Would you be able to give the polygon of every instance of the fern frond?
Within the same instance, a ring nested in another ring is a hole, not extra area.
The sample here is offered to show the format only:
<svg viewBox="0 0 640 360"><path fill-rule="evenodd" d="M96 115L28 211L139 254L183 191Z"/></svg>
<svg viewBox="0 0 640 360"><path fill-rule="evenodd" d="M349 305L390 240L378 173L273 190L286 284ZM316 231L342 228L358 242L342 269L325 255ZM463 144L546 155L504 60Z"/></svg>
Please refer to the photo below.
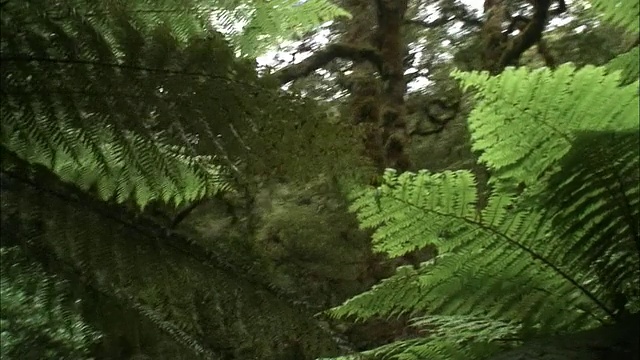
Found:
<svg viewBox="0 0 640 360"><path fill-rule="evenodd" d="M67 296L69 290L63 282L44 273L41 267L27 261L17 247L4 247L0 248L1 271L0 284L1 309L0 330L2 334L2 346L0 352L5 359L42 358L70 358L83 359L88 358L90 348L102 335L91 329L77 313L72 311Z"/></svg>
<svg viewBox="0 0 640 360"><path fill-rule="evenodd" d="M427 317L417 318L412 322L412 326L420 329L429 330L433 336L439 336L456 339L462 342L473 339L485 342L489 342L509 336L514 336L520 331L521 325L479 317L459 316L425 316Z"/></svg>
<svg viewBox="0 0 640 360"><path fill-rule="evenodd" d="M584 132L579 134L573 147L561 164L562 170L551 178L550 187L553 191L544 198L542 205L552 220L557 233L565 242L556 244L556 261L578 269L586 269L593 272L599 283L608 293L603 293L613 304L616 294L624 294L628 303L640 301L638 290L632 284L640 275L640 190L637 186L640 182L640 134L633 132L620 133Z"/></svg>
<svg viewBox="0 0 640 360"><path fill-rule="evenodd" d="M621 83L622 85L630 84L638 80L640 72L640 47L636 46L633 49L626 53L619 55L608 63L606 65L607 69L612 72L615 71L620 71Z"/></svg>
<svg viewBox="0 0 640 360"><path fill-rule="evenodd" d="M319 162L318 172L339 173L354 167L355 156L348 156L356 142L345 127L335 126L319 115L301 119L300 114L319 113L312 103L293 96L284 96L270 79L259 79L254 68L243 62L238 62L222 36L211 29L201 1L177 0L127 2L113 1L51 3L40 0L5 3L0 21L2 96L0 111L3 118L0 137L4 148L31 162L44 164L69 181L77 181L82 188L95 188L103 199L134 200L140 205L159 199L179 204L206 196L228 187L219 170L221 164L238 176L292 176L307 173L306 164L326 156L326 166ZM180 155L168 150L178 147ZM236 165L243 164L243 175Z"/></svg>
<svg viewBox="0 0 640 360"><path fill-rule="evenodd" d="M474 181L472 174L461 172L431 175L427 172L399 175L388 171L380 188L362 190L354 196L352 210L356 212L362 226L374 228L374 248L391 256L398 256L429 245L436 245L439 255L417 267L400 267L393 276L328 311L333 317L363 319L406 315L431 320L414 322L426 326L424 336L395 342L366 352L376 358L410 359L439 358L455 359L482 358L497 349L495 340L512 337L524 339L537 334L580 330L623 318L623 314L640 309L640 237L639 158L637 70L629 66L637 61L637 51L631 51L610 64L608 68L585 67L577 71L571 63L554 70L508 69L499 76L490 77L488 73L454 73L464 88L476 87L478 103L469 118L473 148L481 153L480 159L488 165L497 184L485 207L476 211ZM522 185L526 186L527 201L516 195ZM490 329L495 338L482 337L484 330L476 325ZM617 21L625 23L624 16L620 15Z"/></svg>
<svg viewBox="0 0 640 360"><path fill-rule="evenodd" d="M268 2L256 1L244 2L239 9L236 5L216 12L216 20L227 32L236 33L232 37L232 42L243 57L257 57L280 41L300 36L322 24L340 17L351 17L347 11L326 0L311 0L307 1L289 0L277 0ZM235 29L239 21L245 23L242 30Z"/></svg>
<svg viewBox="0 0 640 360"><path fill-rule="evenodd" d="M517 338L521 326L479 317L461 316L427 316L413 320L411 326L424 332L426 336L398 341L361 353L365 356L370 356L374 358L411 360L432 359L483 359L502 347L495 341L505 338Z"/></svg>
<svg viewBox="0 0 640 360"><path fill-rule="evenodd" d="M487 73L470 73L454 72L453 77L459 79L464 89L475 87L479 90L476 96L478 103L468 118L474 150L481 152L480 160L494 170L493 176L501 183L532 185L541 182L557 170L557 163L569 150L577 132L582 130L605 131L622 131L638 129L638 81L626 86L620 86L620 77L618 73L607 74L604 68L588 66L577 70L572 64L564 64L554 71L544 68L531 71L525 68L508 69L498 76L489 78Z"/></svg>
<svg viewBox="0 0 640 360"><path fill-rule="evenodd" d="M628 31L635 34L639 33L639 28L640 6L638 2L634 0L589 0L596 10L600 11L606 20L610 22L614 25L620 26L624 28Z"/></svg>
<svg viewBox="0 0 640 360"><path fill-rule="evenodd" d="M433 217L416 209L437 208L462 218L475 217L477 199L475 178L469 172L446 172L439 174L433 174L424 170L416 174L408 172L398 175L392 170L387 170L383 177L383 184L379 189L365 191L353 197L350 211L357 213L362 228L378 228L372 238L375 251L387 253L390 257L396 257L431 244L440 244L449 219Z"/></svg>
<svg viewBox="0 0 640 360"><path fill-rule="evenodd" d="M562 329L568 326L580 326L606 318L612 311L599 300L600 290L589 285L589 273L586 268L582 275L569 265L559 262L555 244L561 243L552 230L551 223L538 211L517 208L512 196L495 194L490 197L488 205L479 213L473 206L476 196L470 189L475 180L470 172L463 171L433 175L426 173L397 175L388 170L383 186L361 193L353 207L364 226L377 226L374 236L377 250L396 256L429 244L435 244L440 255L417 269L401 266L395 275L375 286L369 291L354 297L331 311L332 316L366 319L376 316L391 316L407 313L414 315L427 314L487 316L493 319L513 320L550 329ZM574 313L560 319L553 314L573 308ZM521 309L536 309L526 312Z"/></svg>
<svg viewBox="0 0 640 360"><path fill-rule="evenodd" d="M139 67L144 70L144 35L154 26L152 22L160 22L165 32L184 44L196 34L202 34L205 28L193 13L196 2L104 2L52 4L48 2L32 1L27 3L7 4L2 14L2 95L2 144L4 148L31 162L43 164L67 180L87 189L95 186L103 199L124 201L132 197L141 207L158 198L180 203L198 198L216 191L211 185L216 176L163 150L163 141L157 142L149 131L141 131L137 124L152 114L154 109L132 101L136 95L142 98L158 91L158 85L139 77L141 83L135 84L136 76L127 81L133 91L123 97L113 96L114 86L121 85L131 74L125 70Z"/></svg>

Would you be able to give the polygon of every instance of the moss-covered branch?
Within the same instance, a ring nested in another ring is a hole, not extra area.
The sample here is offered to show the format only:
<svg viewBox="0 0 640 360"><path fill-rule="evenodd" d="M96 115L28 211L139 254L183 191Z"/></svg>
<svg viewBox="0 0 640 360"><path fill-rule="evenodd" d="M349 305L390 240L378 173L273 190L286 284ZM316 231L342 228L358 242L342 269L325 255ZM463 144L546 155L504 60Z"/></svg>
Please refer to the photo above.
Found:
<svg viewBox="0 0 640 360"><path fill-rule="evenodd" d="M274 75L277 77L281 84L285 84L289 82L308 75L314 71L325 66L333 60L337 58L342 58L357 61L368 61L381 71L383 62L381 55L376 49L369 47L360 47L344 44L337 43L328 45L327 47L314 53L315 54L299 63L288 66L278 71Z"/></svg>

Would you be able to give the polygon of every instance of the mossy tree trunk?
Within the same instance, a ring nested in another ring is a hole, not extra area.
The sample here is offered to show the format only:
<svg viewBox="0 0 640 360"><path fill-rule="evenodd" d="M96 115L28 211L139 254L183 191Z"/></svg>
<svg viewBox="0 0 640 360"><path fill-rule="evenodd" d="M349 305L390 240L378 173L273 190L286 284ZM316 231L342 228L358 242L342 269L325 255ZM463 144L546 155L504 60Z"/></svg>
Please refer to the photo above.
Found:
<svg viewBox="0 0 640 360"><path fill-rule="evenodd" d="M409 138L406 127L404 98L406 91L403 60L408 52L402 30L408 6L408 0L393 1L389 0L370 1L364 0L345 0L340 4L354 16L347 25L347 30L339 43L331 44L300 63L288 67L275 74L283 84L308 75L315 70L324 66L337 58L349 59L354 62L353 72L349 79L350 105L353 123L362 131L366 154L380 172L385 168L395 168L401 171L409 169L410 164L406 149Z"/></svg>

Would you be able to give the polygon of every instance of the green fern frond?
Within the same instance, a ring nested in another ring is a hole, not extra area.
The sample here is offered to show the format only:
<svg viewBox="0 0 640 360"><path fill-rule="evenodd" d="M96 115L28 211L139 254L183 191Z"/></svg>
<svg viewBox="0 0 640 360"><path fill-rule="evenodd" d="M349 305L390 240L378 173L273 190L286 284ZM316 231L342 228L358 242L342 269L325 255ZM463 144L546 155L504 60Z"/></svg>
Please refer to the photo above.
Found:
<svg viewBox="0 0 640 360"><path fill-rule="evenodd" d="M411 360L434 359L483 359L502 347L495 341L505 338L517 338L521 326L479 317L461 316L428 316L415 319L411 326L424 332L425 336L399 341L363 352L363 356L370 356L374 358Z"/></svg>
<svg viewBox="0 0 640 360"><path fill-rule="evenodd" d="M387 172L380 187L355 193L351 210L356 212L362 227L374 228L374 249L396 256L434 244L440 255L415 267L399 267L394 275L328 312L332 317L363 319L403 315L432 320L414 322L425 327L423 336L398 341L363 353L376 358L409 359L439 358L454 359L483 358L498 349L496 341L507 337L525 339L535 335L579 330L614 321L640 308L640 232L639 157L637 69L631 67L637 60L637 49L611 63L608 68L587 67L577 70L570 63L553 70L508 69L499 76L490 77L488 73L453 73L465 89L476 87L478 103L469 118L473 149L482 152L480 159L488 165L497 184L484 208L476 210L473 175L465 172L430 174L426 172L402 174ZM482 337L484 330L476 325L486 327L495 338ZM516 194L526 185L526 200Z"/></svg>
<svg viewBox="0 0 640 360"><path fill-rule="evenodd" d="M420 318L414 319L411 326L425 330L430 329L432 336L439 336L453 339L457 339L461 342L467 341L473 339L485 342L489 342L509 336L514 336L520 331L521 325L479 317L459 316L428 316Z"/></svg>
<svg viewBox="0 0 640 360"><path fill-rule="evenodd" d="M216 19L222 28L232 33L232 42L242 56L255 57L260 55L280 41L302 35L322 24L340 17L352 17L347 11L326 0L310 0L306 1L292 0L277 0L268 2L258 1L244 2L240 7L236 6L216 12ZM237 28L239 22L244 23L241 30Z"/></svg>
<svg viewBox="0 0 640 360"><path fill-rule="evenodd" d="M1 18L0 73L2 77L1 134L2 146L29 161L44 164L61 176L87 189L94 187L103 199L134 200L141 206L158 199L179 204L206 196L228 187L220 175L220 164L238 176L294 176L308 172L306 166L310 161L325 157L332 160L319 165L318 172L339 173L354 166L355 157L343 156L352 152L355 140L344 127L335 126L320 116L301 119L300 114L317 113L310 109L314 104L292 96L284 96L270 79L259 79L251 64L237 61L224 38L210 28L200 1L177 0L120 2L112 1L52 3L40 0L5 3ZM180 155L168 150L178 147ZM243 169L242 175L237 165L240 161ZM336 139L344 139L342 146ZM334 162L339 157L344 163ZM285 135L287 142L279 141Z"/></svg>
<svg viewBox="0 0 640 360"><path fill-rule="evenodd" d="M434 217L421 211L421 209L440 209L444 212L463 218L473 218L476 214L476 184L474 176L467 172L446 172L439 174L433 174L423 170L416 174L408 172L398 175L392 170L387 170L383 176L383 184L379 189L365 191L353 196L350 211L357 213L361 228L378 228L372 237L374 251L387 253L390 257L396 257L431 244L441 244L449 219L445 217Z"/></svg>
<svg viewBox="0 0 640 360"><path fill-rule="evenodd" d="M431 244L435 244L440 254L437 258L424 264L418 269L403 267L393 276L331 311L332 316L344 317L353 316L364 319L376 316L392 316L404 313L414 314L475 315L489 316L494 319L518 319L525 323L556 329L604 318L610 309L599 301L598 290L588 285L588 274L577 274L558 260L554 245L560 242L552 231L551 223L545 220L542 214L531 209L518 209L512 196L495 194L490 197L488 204L480 213L473 207L476 196L470 189L476 181L471 173L463 171L432 175L425 172L398 175L388 170L383 186L360 194L352 208L364 226L378 226L373 236L376 249L394 256ZM563 309L575 309L575 314L559 320L553 314ZM526 308L540 311L522 312Z"/></svg>
<svg viewBox="0 0 640 360"><path fill-rule="evenodd" d="M474 178L466 171L431 175L427 172L397 174L391 170L385 172L383 185L376 189L367 189L355 194L353 208L363 226L375 228L373 237L376 250L395 256L432 244L438 248L439 256L415 268L408 266L398 268L396 274L328 312L334 317L363 319L407 314L415 316L471 317L512 324L519 329L519 338L541 333L584 329L616 318L619 313L636 309L640 303L640 293L637 280L640 276L640 232L639 157L640 137L636 131L620 132L576 131L568 152L557 163L559 169L549 180L538 202L527 208L514 197L495 191L482 211L475 211ZM417 359L431 356L454 359L463 359L495 351L490 340L457 341L454 333L443 333L441 338L431 336L394 343L366 352L371 355L401 359ZM472 326L473 321L463 322L466 326Z"/></svg>
<svg viewBox="0 0 640 360"><path fill-rule="evenodd" d="M379 316L392 316L404 312L413 310L417 304L422 294L421 289L421 284L417 276L419 273L411 267L407 266L402 266L397 269L395 274L375 285L368 291L357 295L351 298L341 305L333 308L328 311L329 315L335 318L348 318L353 317L358 320L365 320Z"/></svg>
<svg viewBox="0 0 640 360"><path fill-rule="evenodd" d="M630 84L638 80L640 72L640 47L637 46L628 52L617 56L606 65L609 72L620 71L621 84L625 85Z"/></svg>
<svg viewBox="0 0 640 360"><path fill-rule="evenodd" d="M595 9L602 13L604 17L614 25L620 26L632 33L637 34L639 30L640 6L637 0L588 0L593 5Z"/></svg>
<svg viewBox="0 0 640 360"><path fill-rule="evenodd" d="M464 73L456 71L451 75L461 81L463 88L473 87L478 89L476 96L478 102L469 117L469 126L474 150L481 152L480 160L494 170L493 176L501 183L532 185L540 182L557 170L557 163L569 150L577 132L582 130L605 131L622 131L638 129L638 81L626 86L621 86L619 73L607 74L604 68L588 66L577 70L572 64L564 64L554 71L544 68L531 71L525 68L508 69L498 76L489 78L488 73Z"/></svg>
<svg viewBox="0 0 640 360"><path fill-rule="evenodd" d="M2 345L0 353L4 359L49 358L63 358L88 359L90 347L102 336L90 328L78 314L72 311L67 295L69 290L64 283L57 279L47 276L40 267L28 262L18 248L0 247L1 272L0 283L1 308L0 329L2 336Z"/></svg>
<svg viewBox="0 0 640 360"><path fill-rule="evenodd" d="M578 269L589 269L597 278L600 285L609 292L606 297L612 302L616 294L625 294L629 303L640 300L638 292L631 285L640 275L640 190L637 186L640 182L640 134L633 132L620 133L584 132L579 134L573 147L561 164L562 170L551 178L550 187L553 191L543 198L542 207L546 209L556 232L565 242L557 244L556 261Z"/></svg>
<svg viewBox="0 0 640 360"><path fill-rule="evenodd" d="M156 166L136 171L119 158L112 144L106 143L102 145L105 160L109 165L108 176L104 176L94 157L86 153L79 163L59 152L53 170L64 181L74 183L84 190L94 190L99 197L104 200L116 199L120 203L132 198L142 208L152 201L161 201L179 206L184 203L189 203L220 191L231 191L225 169L217 165L212 157L206 158L198 162L191 158L169 150L160 143L150 143L138 144L142 154L158 152L159 158L164 162ZM140 164L154 163L154 159L146 159L142 158ZM33 158L31 162L36 163L41 163Z"/></svg>

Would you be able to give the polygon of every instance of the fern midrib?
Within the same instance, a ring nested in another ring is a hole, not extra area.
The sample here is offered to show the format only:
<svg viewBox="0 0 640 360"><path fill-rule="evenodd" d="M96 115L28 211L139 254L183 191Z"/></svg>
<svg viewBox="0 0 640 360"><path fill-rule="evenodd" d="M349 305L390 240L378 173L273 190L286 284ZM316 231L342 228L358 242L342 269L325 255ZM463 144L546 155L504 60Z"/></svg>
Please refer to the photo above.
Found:
<svg viewBox="0 0 640 360"><path fill-rule="evenodd" d="M424 212L430 212L439 216L461 220L461 219L468 224L478 227L488 233L498 236L510 244L515 246L529 255L534 259L539 261L556 273L586 296L609 316L613 319L619 320L615 312L610 309L592 293L570 276L564 271L541 255L517 241L510 238L506 235L494 229L483 224L464 217L459 217L452 214L443 213L432 209L425 209L392 195L388 195L395 200L400 202L408 206Z"/></svg>

